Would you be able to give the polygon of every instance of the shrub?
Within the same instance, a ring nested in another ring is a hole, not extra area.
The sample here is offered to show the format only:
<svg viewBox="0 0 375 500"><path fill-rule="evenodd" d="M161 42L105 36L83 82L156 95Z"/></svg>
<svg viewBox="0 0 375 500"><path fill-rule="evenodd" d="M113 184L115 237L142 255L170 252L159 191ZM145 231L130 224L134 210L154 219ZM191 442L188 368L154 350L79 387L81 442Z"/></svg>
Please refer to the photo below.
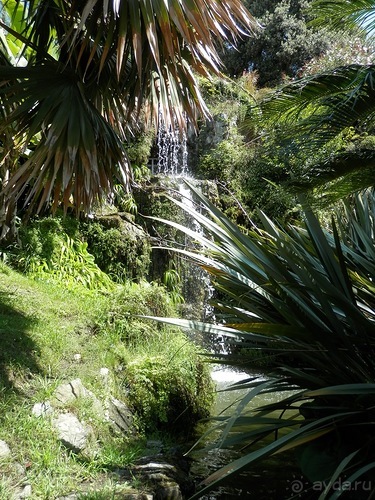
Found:
<svg viewBox="0 0 375 500"><path fill-rule="evenodd" d="M148 237L134 223L124 220L118 215L102 217L97 221L85 223L81 223L81 230L83 235L87 240L89 250L94 255L97 265L116 282L122 282L127 279L139 281L147 276L149 270L151 249Z"/></svg>
<svg viewBox="0 0 375 500"><path fill-rule="evenodd" d="M141 282L140 284L128 283L114 291L111 298L112 306L109 314L99 327L100 334L107 337L112 347L111 353L117 360L118 371L123 378L123 388L128 402L138 414L140 424L147 433L159 430L170 432L186 431L193 428L198 419L207 416L213 399L213 389L208 367L201 360L197 347L179 330L157 324L146 317L163 316L174 316L176 313L174 305L164 287L154 283Z"/></svg>
<svg viewBox="0 0 375 500"><path fill-rule="evenodd" d="M10 263L25 273L41 279L53 279L70 286L80 284L90 289L99 288L111 288L113 284L108 276L96 265L94 257L87 251L87 244L76 236L70 236L64 229L62 219L49 217L35 220L29 225L21 227L19 233L19 244L13 247L10 253Z"/></svg>

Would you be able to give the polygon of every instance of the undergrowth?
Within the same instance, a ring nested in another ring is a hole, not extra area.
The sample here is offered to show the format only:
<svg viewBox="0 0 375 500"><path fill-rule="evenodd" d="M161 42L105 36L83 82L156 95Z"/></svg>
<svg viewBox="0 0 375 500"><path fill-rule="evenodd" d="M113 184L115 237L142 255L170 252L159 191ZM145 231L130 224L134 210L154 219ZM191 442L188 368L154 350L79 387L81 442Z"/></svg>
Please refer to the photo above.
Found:
<svg viewBox="0 0 375 500"><path fill-rule="evenodd" d="M210 404L210 389L208 370L199 360L198 349L178 330L154 324L136 315L175 314L172 303L163 287L148 283L115 285L109 290L88 289L82 286L63 287L53 280L31 279L0 263L0 329L2 348L0 352L0 439L7 442L11 450L10 459L0 459L0 498L11 498L20 480L17 471L18 463L24 469L28 484L32 485L33 498L54 498L78 490L82 496L102 494L110 498L118 489L113 471L133 463L141 454L150 432L178 431L178 425L171 421L166 425L166 419L172 418L168 412L168 406L173 404L178 414L172 416L177 422L179 413L186 415L185 426L206 413ZM95 442L85 456L76 455L64 448L51 430L49 419L37 418L31 413L34 403L50 400L58 384L68 382L79 377L84 386L95 394L101 402L110 395L125 402L135 411L136 435L118 436L108 431L108 425L84 404L69 408L94 428ZM108 368L108 377L102 378L101 368ZM149 407L157 408L157 412L149 411Z"/></svg>

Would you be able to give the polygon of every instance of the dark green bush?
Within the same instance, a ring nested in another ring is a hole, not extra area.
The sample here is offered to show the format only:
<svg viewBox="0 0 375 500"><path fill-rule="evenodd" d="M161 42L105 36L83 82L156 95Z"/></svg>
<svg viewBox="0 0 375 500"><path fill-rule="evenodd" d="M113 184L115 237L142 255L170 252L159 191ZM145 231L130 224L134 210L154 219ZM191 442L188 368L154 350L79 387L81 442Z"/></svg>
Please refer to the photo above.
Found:
<svg viewBox="0 0 375 500"><path fill-rule="evenodd" d="M88 252L86 243L79 236L76 223L69 223L58 217L49 217L34 220L28 225L20 226L18 243L9 248L8 256L10 264L23 272L42 279L55 280L68 286L80 284L90 289L95 288L110 288L113 284L109 277L98 267L92 254Z"/></svg>

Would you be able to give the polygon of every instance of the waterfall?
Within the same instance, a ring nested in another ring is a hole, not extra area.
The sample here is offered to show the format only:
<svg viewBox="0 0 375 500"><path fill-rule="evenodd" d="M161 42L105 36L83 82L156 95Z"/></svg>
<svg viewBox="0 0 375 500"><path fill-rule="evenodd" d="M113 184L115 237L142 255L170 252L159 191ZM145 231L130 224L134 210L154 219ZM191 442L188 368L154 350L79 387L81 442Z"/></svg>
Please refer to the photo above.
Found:
<svg viewBox="0 0 375 500"><path fill-rule="evenodd" d="M194 182L189 168L187 140L186 133L179 131L177 125L175 127L167 126L160 119L156 144L158 157L153 159L153 173L162 177L168 178L168 188L174 190L183 201L184 205L190 208L194 208L194 201L190 190L184 182L184 178L189 178L190 182ZM182 283L183 283L182 292L185 299L185 304L181 308L181 312L184 316L192 319L207 320L213 315L213 309L208 303L213 293L213 288L208 274L196 265L184 263L180 268ZM198 222L193 218L186 214L184 218L184 224L198 233L202 233L202 228Z"/></svg>
<svg viewBox="0 0 375 500"><path fill-rule="evenodd" d="M157 141L158 155L158 159L156 171L155 173L170 176L181 176L183 177L188 175L188 159L187 140L185 132L178 130L177 126L173 128L170 125L168 128L161 122L158 129Z"/></svg>
<svg viewBox="0 0 375 500"><path fill-rule="evenodd" d="M190 287L197 289L198 283L204 291L204 296L202 302L201 321L207 321L214 317L214 308L208 303L213 296L214 292L214 288L211 283L210 276L206 271L195 265L189 265L189 275L185 277L185 289L186 295L189 295L189 291ZM178 179L178 191L184 203L187 208L197 208L195 204L190 190L183 181L183 177ZM189 216L188 217L185 223L198 234L203 234L203 229L197 220Z"/></svg>

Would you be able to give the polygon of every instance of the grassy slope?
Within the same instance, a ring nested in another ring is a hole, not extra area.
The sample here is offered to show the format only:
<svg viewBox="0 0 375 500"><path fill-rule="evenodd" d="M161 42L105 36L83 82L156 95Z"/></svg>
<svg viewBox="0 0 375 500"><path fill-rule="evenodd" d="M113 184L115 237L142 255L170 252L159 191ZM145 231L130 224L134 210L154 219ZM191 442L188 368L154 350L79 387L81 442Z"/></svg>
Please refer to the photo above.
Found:
<svg viewBox="0 0 375 500"><path fill-rule="evenodd" d="M16 387L21 388L29 373L41 376L58 377L62 374L67 377L76 375L77 365L72 363L75 353L82 353L88 349L87 341L93 336L90 327L99 317L101 311L105 312L107 299L103 296L88 294L83 295L43 282L33 281L3 266L0 270L0 327L2 348L0 355L1 364L0 381L6 387ZM90 359L91 370L97 368L104 360L98 345L98 351L94 358L95 366L91 365L94 359Z"/></svg>
<svg viewBox="0 0 375 500"><path fill-rule="evenodd" d="M113 481L109 474L102 474L103 470L108 470L115 464L121 466L132 460L136 454L137 446L106 434L104 427L100 429L100 422L93 422L104 444L100 454L90 461L79 459L62 447L51 430L49 419L42 419L33 416L31 411L34 403L49 399L57 385L79 376L87 386L99 392L104 392L98 381L99 369L108 362L108 351L103 344L105 340L94 335L93 326L107 308L109 299L103 296L69 291L47 283L33 281L3 266L0 269L0 328L1 340L0 363L0 382L2 389L0 404L0 438L8 443L12 452L11 459L3 461L0 465L3 478L0 482L0 498L11 498L18 483L32 485L32 498L55 498L59 495L76 490L78 483L99 483L103 492L114 490ZM26 477L18 474L16 464L20 464L26 471ZM81 362L76 361L74 354L81 354Z"/></svg>
<svg viewBox="0 0 375 500"><path fill-rule="evenodd" d="M141 447L140 443L111 435L107 425L94 418L89 408L81 407L72 408L79 417L89 421L94 428L100 447L88 457L77 457L65 450L52 432L49 419L32 416L33 403L49 400L58 384L78 378L103 401L109 392L115 396L120 396L124 376L121 372L121 364L156 353L165 356L177 363L176 358L191 355L185 338L175 337L170 343L152 326L132 324L128 333L120 321L121 329L102 328L119 306L111 295L87 292L82 289L70 291L49 283L31 280L0 264L0 392L0 438L8 443L12 451L10 459L0 461L0 498L11 498L17 483L32 485L33 498L56 498L71 491L84 490L86 485L102 492L105 498L112 497L115 478L110 471L127 465L140 453ZM143 335L151 335L142 345L125 347L123 336L134 332L138 327ZM101 367L109 367L111 375L109 385L104 385L99 374ZM138 289L126 302L141 306L142 301ZM26 471L26 478L20 476L16 464L21 464ZM80 354L80 361L76 360L76 354ZM96 493L92 498L99 498Z"/></svg>

